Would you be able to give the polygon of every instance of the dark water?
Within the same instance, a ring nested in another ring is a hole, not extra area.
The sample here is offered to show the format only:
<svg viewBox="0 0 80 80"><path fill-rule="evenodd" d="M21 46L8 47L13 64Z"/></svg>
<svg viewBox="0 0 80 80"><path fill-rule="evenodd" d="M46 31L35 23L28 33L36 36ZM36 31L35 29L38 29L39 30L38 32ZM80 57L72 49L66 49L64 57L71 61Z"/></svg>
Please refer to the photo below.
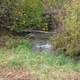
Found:
<svg viewBox="0 0 80 80"><path fill-rule="evenodd" d="M31 42L32 50L36 52L45 52L52 53L53 51L53 47L50 40L51 36L52 35L46 34L36 33L38 34L32 34L32 37L30 38Z"/></svg>

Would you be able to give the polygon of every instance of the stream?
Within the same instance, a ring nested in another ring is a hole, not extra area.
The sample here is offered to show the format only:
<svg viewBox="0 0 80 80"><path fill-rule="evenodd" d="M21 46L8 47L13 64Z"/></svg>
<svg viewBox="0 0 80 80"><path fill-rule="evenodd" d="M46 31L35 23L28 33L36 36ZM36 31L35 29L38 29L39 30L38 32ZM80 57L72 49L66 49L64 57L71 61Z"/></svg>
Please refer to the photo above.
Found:
<svg viewBox="0 0 80 80"><path fill-rule="evenodd" d="M51 53L53 52L53 47L51 43L50 39L52 35L48 34L38 33L36 34L31 34L31 39L30 37L31 42L31 46L33 51L36 52L40 52L38 53L42 52L46 52Z"/></svg>

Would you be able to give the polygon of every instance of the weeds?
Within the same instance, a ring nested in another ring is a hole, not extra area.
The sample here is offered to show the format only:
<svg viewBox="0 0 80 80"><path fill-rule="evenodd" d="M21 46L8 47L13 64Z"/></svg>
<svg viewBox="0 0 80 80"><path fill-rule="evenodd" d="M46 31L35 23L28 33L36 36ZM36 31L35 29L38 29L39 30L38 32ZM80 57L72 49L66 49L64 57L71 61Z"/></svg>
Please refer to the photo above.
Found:
<svg viewBox="0 0 80 80"><path fill-rule="evenodd" d="M33 79L37 80L39 77L39 80L52 80L50 79L54 80L52 79L59 80L64 80L63 74L67 80L66 75L67 74L69 73L64 73L65 70L66 72L73 71L80 71L80 63L79 63L80 61L76 62L75 60L70 57L66 56L65 55L60 53L59 55L51 54L46 52L40 53L35 53L31 50L29 41L28 41L24 39L19 39L21 40L16 43L18 44L13 44L18 46L14 47L13 47L9 44L7 45L11 47L3 48L1 48L0 51L0 65L3 66L14 68L19 68L23 67L28 69L31 73L31 77L30 75L31 80L35 80ZM14 39L14 41L15 43L16 41ZM60 74L61 72L61 76ZM13 41L12 39L11 40Z"/></svg>

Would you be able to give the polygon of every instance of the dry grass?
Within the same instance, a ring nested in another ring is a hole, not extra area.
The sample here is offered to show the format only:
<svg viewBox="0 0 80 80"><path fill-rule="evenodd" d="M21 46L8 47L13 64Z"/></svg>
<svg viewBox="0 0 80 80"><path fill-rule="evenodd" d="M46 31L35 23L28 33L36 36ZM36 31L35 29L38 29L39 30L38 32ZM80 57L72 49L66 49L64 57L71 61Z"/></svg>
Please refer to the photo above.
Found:
<svg viewBox="0 0 80 80"><path fill-rule="evenodd" d="M36 71L32 70L32 71L28 69L24 68L20 67L22 68L14 68L2 66L0 66L0 80L80 80L80 72L72 71L65 71L62 69L57 70L59 69L54 69L50 68L46 70L49 70L49 72L45 74L40 72L39 74L39 71Z"/></svg>

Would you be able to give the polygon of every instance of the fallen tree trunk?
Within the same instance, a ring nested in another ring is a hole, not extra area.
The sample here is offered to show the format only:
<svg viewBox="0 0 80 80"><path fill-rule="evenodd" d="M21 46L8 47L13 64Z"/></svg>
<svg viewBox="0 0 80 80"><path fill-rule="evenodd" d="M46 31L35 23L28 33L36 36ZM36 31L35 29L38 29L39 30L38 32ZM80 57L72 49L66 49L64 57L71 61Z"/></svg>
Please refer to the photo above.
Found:
<svg viewBox="0 0 80 80"><path fill-rule="evenodd" d="M58 33L56 32L51 32L47 31L35 30L31 30L27 29L19 31L11 30L8 28L5 27L1 29L3 31L7 33L8 31L8 34L12 34L14 36L25 36L31 33L34 34L40 33L43 34L51 34L52 35Z"/></svg>

